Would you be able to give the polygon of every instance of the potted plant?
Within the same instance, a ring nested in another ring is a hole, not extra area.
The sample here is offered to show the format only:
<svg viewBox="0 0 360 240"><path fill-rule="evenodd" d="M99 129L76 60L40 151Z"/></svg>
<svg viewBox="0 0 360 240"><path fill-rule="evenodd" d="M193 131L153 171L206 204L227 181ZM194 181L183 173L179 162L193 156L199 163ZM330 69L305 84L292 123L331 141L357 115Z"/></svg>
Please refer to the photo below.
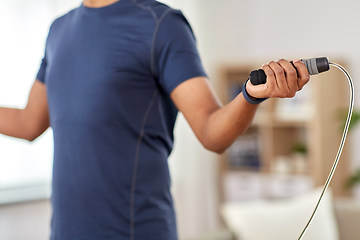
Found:
<svg viewBox="0 0 360 240"><path fill-rule="evenodd" d="M307 169L307 148L305 144L301 142L299 142L295 144L292 149L292 156L294 167L295 172L301 174L302 174L306 173Z"/></svg>

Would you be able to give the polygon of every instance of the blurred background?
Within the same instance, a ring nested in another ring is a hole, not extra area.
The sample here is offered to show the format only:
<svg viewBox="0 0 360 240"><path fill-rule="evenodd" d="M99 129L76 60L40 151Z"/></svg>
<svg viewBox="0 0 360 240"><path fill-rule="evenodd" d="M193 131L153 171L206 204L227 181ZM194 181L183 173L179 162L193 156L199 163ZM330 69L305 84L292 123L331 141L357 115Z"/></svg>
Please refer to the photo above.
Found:
<svg viewBox="0 0 360 240"><path fill-rule="evenodd" d="M262 104L249 130L242 136L222 155L213 154L202 147L182 115L178 116L175 131L175 146L169 160L172 177L172 188L177 214L179 238L183 240L196 240L205 239L228 240L297 239L311 214L337 152L348 105L348 88L346 79L336 68L314 77L309 84L293 99L270 99ZM193 28L202 60L211 82L224 105L236 96L252 70L260 68L263 63L282 58L290 59L326 56L332 61L344 65L355 81L355 89L360 89L360 46L360 2L355 0L288 1L284 0L263 1L259 0L162 0L166 4L183 11ZM52 133L50 129L33 143L0 135L0 240L49 240L51 210L49 202L52 165ZM49 28L53 20L81 4L82 0L0 0L0 7L0 77L0 106L20 108L25 107L30 90L40 65ZM359 239L360 209L360 154L355 143L360 142L360 132L357 122L359 118L359 104L355 101L355 115L343 155L331 186L312 225L304 239L349 240Z"/></svg>

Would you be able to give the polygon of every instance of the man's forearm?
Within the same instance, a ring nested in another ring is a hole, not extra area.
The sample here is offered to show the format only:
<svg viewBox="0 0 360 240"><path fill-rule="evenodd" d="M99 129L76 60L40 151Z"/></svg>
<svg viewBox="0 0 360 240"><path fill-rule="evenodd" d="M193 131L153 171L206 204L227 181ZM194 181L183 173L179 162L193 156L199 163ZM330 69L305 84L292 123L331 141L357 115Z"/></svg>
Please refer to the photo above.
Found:
<svg viewBox="0 0 360 240"><path fill-rule="evenodd" d="M202 133L202 142L205 147L210 150L219 153L221 153L227 149L241 134L245 132L250 125L258 107L258 105L251 104L246 101L241 93L232 101L228 104L223 107L218 109L209 115L204 125Z"/></svg>
<svg viewBox="0 0 360 240"><path fill-rule="evenodd" d="M30 135L26 129L25 124L26 119L23 118L23 111L25 111L21 109L7 108L0 107L0 134L3 134L9 136L23 139L30 140Z"/></svg>

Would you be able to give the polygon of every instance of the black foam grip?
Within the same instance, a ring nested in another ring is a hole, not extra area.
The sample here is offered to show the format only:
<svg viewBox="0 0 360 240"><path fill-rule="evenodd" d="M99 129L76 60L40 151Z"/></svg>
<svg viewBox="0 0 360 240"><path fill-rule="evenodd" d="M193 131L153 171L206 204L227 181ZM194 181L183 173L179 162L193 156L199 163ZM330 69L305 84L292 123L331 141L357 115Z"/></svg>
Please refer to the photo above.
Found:
<svg viewBox="0 0 360 240"><path fill-rule="evenodd" d="M265 84L266 82L266 76L265 72L261 69L257 69L259 70L255 70L250 73L250 77L249 77L252 84L254 85Z"/></svg>

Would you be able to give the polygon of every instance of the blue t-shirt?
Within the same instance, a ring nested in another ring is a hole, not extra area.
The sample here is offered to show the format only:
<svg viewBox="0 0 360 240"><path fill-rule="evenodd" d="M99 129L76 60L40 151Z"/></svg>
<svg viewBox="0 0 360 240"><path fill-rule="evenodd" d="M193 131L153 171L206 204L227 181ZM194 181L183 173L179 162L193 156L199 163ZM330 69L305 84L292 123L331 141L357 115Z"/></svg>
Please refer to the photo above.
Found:
<svg viewBox="0 0 360 240"><path fill-rule="evenodd" d="M167 159L172 149L173 141L173 129L177 111L170 98L170 94L174 88L184 81L198 76L206 76L199 57L191 28L181 12L153 0L121 0L108 6L100 8L89 8L82 5L54 21L51 26L46 44L45 55L36 79L46 84L50 122L53 131L54 139L54 152L52 204L51 239L56 240L173 240L177 239L176 223L173 202L170 192L170 179Z"/></svg>

